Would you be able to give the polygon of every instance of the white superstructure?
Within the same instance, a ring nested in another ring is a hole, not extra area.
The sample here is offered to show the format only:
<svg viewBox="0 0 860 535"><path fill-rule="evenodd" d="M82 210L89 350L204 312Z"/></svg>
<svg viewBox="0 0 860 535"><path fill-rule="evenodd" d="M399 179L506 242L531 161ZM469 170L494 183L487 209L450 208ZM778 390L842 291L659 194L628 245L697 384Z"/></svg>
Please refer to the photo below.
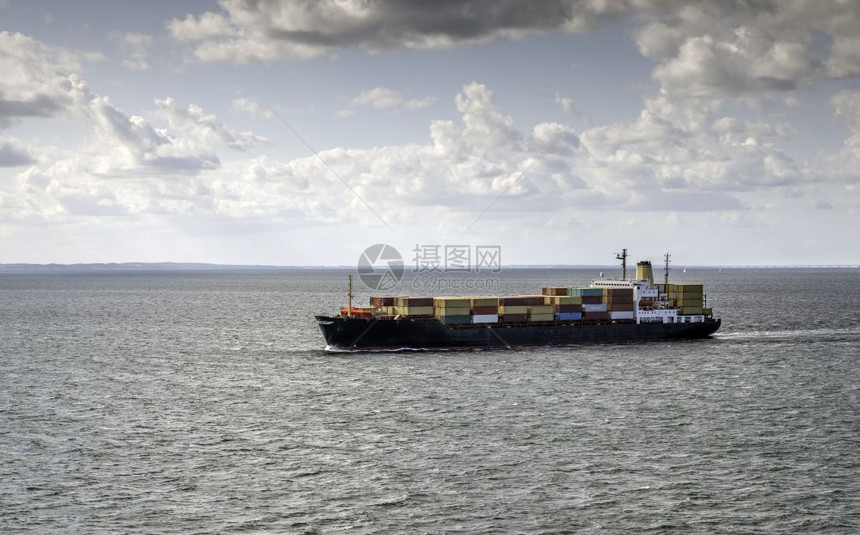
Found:
<svg viewBox="0 0 860 535"><path fill-rule="evenodd" d="M590 286L596 288L632 288L634 305L631 317L623 313L616 313L612 319L634 319L637 324L642 323L695 323L705 321L705 316L701 314L693 315L682 315L680 309L672 307L666 293L660 293L660 288L656 286L649 279L643 278L639 280L600 279L593 280Z"/></svg>

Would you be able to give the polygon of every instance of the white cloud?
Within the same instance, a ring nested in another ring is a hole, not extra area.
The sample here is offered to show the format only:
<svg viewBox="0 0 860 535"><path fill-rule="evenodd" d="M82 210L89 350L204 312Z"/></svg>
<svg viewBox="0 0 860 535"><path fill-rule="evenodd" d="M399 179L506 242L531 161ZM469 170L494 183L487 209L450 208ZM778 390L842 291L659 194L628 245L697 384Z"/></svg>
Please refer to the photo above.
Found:
<svg viewBox="0 0 860 535"><path fill-rule="evenodd" d="M573 106L573 102L572 99L563 96L559 93L555 93L555 102L561 109L567 113L570 113L576 111Z"/></svg>
<svg viewBox="0 0 860 535"><path fill-rule="evenodd" d="M786 0L773 4L725 2L670 3L643 3L635 6L632 15L643 22L635 38L642 54L659 62L653 76L672 97L691 98L725 98L748 94L790 91L822 79L850 77L860 74L860 41L856 29L860 24L860 6L855 2L812 3L801 0Z"/></svg>
<svg viewBox="0 0 860 535"><path fill-rule="evenodd" d="M63 188L68 189L68 180L91 183L94 178L148 177L154 179L160 176L167 178L192 175L221 166L216 150L225 148L241 150L267 143L266 139L249 132L236 132L222 125L215 116L206 113L198 106L191 104L186 108L179 108L172 97L156 101L157 110L153 117L167 123L167 128L160 128L141 116L128 115L116 106L106 97L89 93L88 112L94 124L95 139L66 158L30 169L26 174L27 183L64 184Z"/></svg>
<svg viewBox="0 0 860 535"><path fill-rule="evenodd" d="M158 116L166 120L171 131L200 143L205 146L213 148L226 147L238 150L245 150L252 147L268 143L268 139L249 132L237 132L221 124L214 115L206 114L203 109L194 104L190 104L185 109L177 108L175 100L170 98L154 101L160 112Z"/></svg>
<svg viewBox="0 0 860 535"><path fill-rule="evenodd" d="M841 91L831 98L835 115L843 121L849 130L850 136L844 140L843 150L826 158L826 173L831 177L836 177L849 184L860 184L860 133L860 91Z"/></svg>
<svg viewBox="0 0 860 535"><path fill-rule="evenodd" d="M125 114L104 97L92 96L92 117L97 121L96 138L83 149L31 166L19 174L14 189L0 190L0 218L4 221L109 221L112 225L135 221L180 226L206 221L205 228L308 229L309 235L320 236L334 223L349 233L382 227L372 214L327 167L333 169L393 227L428 233L461 233L492 201L499 200L476 227L504 236L548 231L552 239L589 229L601 229L599 235L636 227L644 221L698 233L719 226L721 237L753 227L764 229L789 225L778 206L795 201L808 213L824 212L807 210L824 196L819 184L810 184L808 169L773 146L772 142L792 134L784 125L726 117L719 106L698 111L691 103L671 103L660 97L649 98L640 117L628 123L596 127L579 132L558 123L543 123L523 132L496 102L488 87L474 83L464 86L454 99L460 118L454 121L432 121L427 142L357 149L334 148L318 153L328 166L315 156L283 162L264 156L221 162L208 147L229 147L243 139L194 106L180 107L170 99L159 101L151 120ZM844 114L852 113L854 97L848 94L833 103ZM823 214L842 217L840 207Z"/></svg>
<svg viewBox="0 0 860 535"><path fill-rule="evenodd" d="M211 12L206 12L197 18L189 14L183 19L174 19L167 22L166 27L173 37L182 41L200 41L208 39L228 37L235 35L235 31L232 26L228 18L223 15Z"/></svg>
<svg viewBox="0 0 860 535"><path fill-rule="evenodd" d="M738 27L730 39L719 40L707 35L689 38L680 46L677 56L661 63L654 71L654 77L672 96L717 98L749 92L770 91L786 91L795 89L808 78L817 74L818 66L809 53L804 43L777 41L765 31L746 27Z"/></svg>
<svg viewBox="0 0 860 535"><path fill-rule="evenodd" d="M135 32L111 32L110 37L121 45L127 55L123 62L123 66L131 70L145 70L149 69L148 59L149 51L153 43L153 38L150 34Z"/></svg>
<svg viewBox="0 0 860 535"><path fill-rule="evenodd" d="M76 108L82 96L77 80L69 75L70 71L79 68L77 56L66 51L48 48L41 43L27 36L18 33L0 32L0 70L3 74L0 78L0 128L26 117L47 117L65 114Z"/></svg>
<svg viewBox="0 0 860 535"><path fill-rule="evenodd" d="M436 99L433 97L427 97L419 99L406 99L398 92L385 87L380 86L360 93L351 100L351 106L367 106L379 109L398 109L415 110L426 107L434 103Z"/></svg>
<svg viewBox="0 0 860 535"><path fill-rule="evenodd" d="M272 117L273 115L272 111L266 108L263 108L259 103L252 99L246 98L237 98L232 101L232 110L244 113L253 117L268 119Z"/></svg>
<svg viewBox="0 0 860 535"><path fill-rule="evenodd" d="M197 107L179 108L171 98L156 102L160 110L154 117L166 120L167 128L159 129L141 117L128 116L103 97L94 96L90 107L97 122L97 138L90 147L47 165L33 166L19 176L19 188L23 197L31 199L28 210L38 207L39 218L62 218L76 216L134 217L147 213L182 217L206 215L227 218L286 218L323 222L373 220L366 208L316 156L283 163L263 157L221 164L207 146L238 146L259 141L257 137L247 138L221 127ZM409 206L470 206L503 193L525 171L529 171L507 194L534 203L557 187L583 188L581 180L570 175L569 162L556 153L548 153L542 161L535 161L532 137L524 138L494 102L492 93L485 86L470 84L455 98L463 122L433 122L430 143L355 150L337 148L320 152L320 156L364 198L394 207L392 218L408 217ZM556 133L557 125L536 128L537 139ZM148 177L147 181L131 180L139 175ZM562 144L575 143L575 137Z"/></svg>
<svg viewBox="0 0 860 535"><path fill-rule="evenodd" d="M860 91L840 91L831 100L834 106L836 116L840 117L855 135L860 135Z"/></svg>
<svg viewBox="0 0 860 535"><path fill-rule="evenodd" d="M63 73L63 66L74 66L74 56L66 51L50 49L30 38L19 34L1 33L0 38L0 63L8 75L0 78L0 124L5 125L31 117L74 116L82 124L92 126L92 135L79 146L62 152L49 147L37 147L9 138L0 138L0 167L25 167L18 176L13 189L0 189L0 205L10 211L3 216L10 220L63 220L70 217L131 217L146 213L178 215L203 210L194 199L201 194L201 184L191 179L196 175L219 168L221 163L215 151L222 149L243 150L266 143L266 139L249 132L236 132L193 103L182 109L170 98L156 101L155 120L167 124L160 126L141 116L128 114L112 103L108 97L95 94L79 75Z"/></svg>

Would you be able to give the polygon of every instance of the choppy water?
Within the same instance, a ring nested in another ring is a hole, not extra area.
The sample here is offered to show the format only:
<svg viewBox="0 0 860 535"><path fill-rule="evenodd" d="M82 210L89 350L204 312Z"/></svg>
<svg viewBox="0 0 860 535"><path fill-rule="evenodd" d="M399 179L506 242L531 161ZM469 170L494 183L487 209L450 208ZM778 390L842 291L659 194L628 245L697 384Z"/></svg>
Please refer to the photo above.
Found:
<svg viewBox="0 0 860 535"><path fill-rule="evenodd" d="M311 314L335 309L343 300L345 272L0 275L0 532L32 532L485 533L635 532L676 533L857 533L860 529L860 274L855 270L705 270L681 276L705 282L710 303L725 322L717 337L705 341L507 351L344 354L325 352ZM502 275L504 293L528 291L545 284L585 282L591 272L510 270Z"/></svg>

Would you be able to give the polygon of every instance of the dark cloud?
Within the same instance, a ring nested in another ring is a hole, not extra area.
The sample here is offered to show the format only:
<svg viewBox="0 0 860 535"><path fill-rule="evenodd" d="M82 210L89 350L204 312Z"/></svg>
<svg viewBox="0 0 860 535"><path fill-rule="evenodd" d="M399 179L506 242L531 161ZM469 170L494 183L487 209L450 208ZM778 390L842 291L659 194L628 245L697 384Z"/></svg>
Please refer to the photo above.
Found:
<svg viewBox="0 0 860 535"><path fill-rule="evenodd" d="M60 100L52 96L44 95L38 95L27 100L6 99L0 94L0 126L4 119L26 117L48 117L54 115L66 106L66 102Z"/></svg>
<svg viewBox="0 0 860 535"><path fill-rule="evenodd" d="M35 162L34 158L30 155L28 151L22 147L14 145L9 142L4 142L0 141L0 167L12 167L29 165Z"/></svg>
<svg viewBox="0 0 860 535"><path fill-rule="evenodd" d="M586 30L602 20L624 13L624 3L579 0L540 0L525 2L518 0L425 1L413 0L371 0L364 2L342 2L327 0L317 2L265 0L225 0L220 3L226 13L207 12L196 17L191 15L165 23L176 39L203 42L196 50L197 57L205 61L225 61L242 62L316 56L332 48L362 47L371 50L396 49L428 49L486 42L503 38L515 38L529 33L564 30L569 31Z"/></svg>
<svg viewBox="0 0 860 535"><path fill-rule="evenodd" d="M267 30L270 36L306 44L322 46L347 46L360 45L375 48L397 48L420 38L443 38L456 42L477 40L507 30L554 30L575 19L578 13L591 16L587 3L551 0L534 1L526 3L519 0L482 0L464 1L448 0L435 2L394 0L380 0L367 3L365 14L354 16L346 10L334 9L329 2L309 3L304 6L309 15L316 15L330 23L320 27L297 31L282 29L274 25ZM273 2L242 2L242 11L255 17L267 16Z"/></svg>

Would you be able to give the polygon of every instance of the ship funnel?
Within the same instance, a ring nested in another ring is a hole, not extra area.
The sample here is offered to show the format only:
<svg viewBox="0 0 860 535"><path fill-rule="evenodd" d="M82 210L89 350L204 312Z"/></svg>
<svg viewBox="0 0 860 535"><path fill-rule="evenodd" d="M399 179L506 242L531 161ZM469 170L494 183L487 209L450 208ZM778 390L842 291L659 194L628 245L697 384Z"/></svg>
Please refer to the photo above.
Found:
<svg viewBox="0 0 860 535"><path fill-rule="evenodd" d="M650 261L641 261L637 263L636 270L636 280L639 281L646 280L652 285L654 284L652 266Z"/></svg>

